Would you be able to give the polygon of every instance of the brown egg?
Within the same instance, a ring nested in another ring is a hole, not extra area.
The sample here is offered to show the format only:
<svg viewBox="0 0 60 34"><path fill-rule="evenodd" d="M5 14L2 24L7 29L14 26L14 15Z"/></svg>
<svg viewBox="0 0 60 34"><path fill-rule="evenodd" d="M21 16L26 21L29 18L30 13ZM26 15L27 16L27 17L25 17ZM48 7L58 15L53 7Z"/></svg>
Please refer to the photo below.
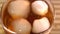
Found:
<svg viewBox="0 0 60 34"><path fill-rule="evenodd" d="M12 23L14 30L17 34L30 34L31 30L31 24L25 19L17 19L19 20L14 20Z"/></svg>
<svg viewBox="0 0 60 34"><path fill-rule="evenodd" d="M42 32L46 30L50 27L50 24L48 18L44 17L43 18L34 20L33 25L33 26L32 32L34 33L38 33Z"/></svg>
<svg viewBox="0 0 60 34"><path fill-rule="evenodd" d="M35 14L43 16L48 12L48 5L43 1L36 1L32 3L32 10Z"/></svg>
<svg viewBox="0 0 60 34"><path fill-rule="evenodd" d="M15 20L15 18L19 18L22 17L27 18L28 14L30 10L29 11L30 5L31 4L27 1L14 1L10 3L8 7L8 12Z"/></svg>

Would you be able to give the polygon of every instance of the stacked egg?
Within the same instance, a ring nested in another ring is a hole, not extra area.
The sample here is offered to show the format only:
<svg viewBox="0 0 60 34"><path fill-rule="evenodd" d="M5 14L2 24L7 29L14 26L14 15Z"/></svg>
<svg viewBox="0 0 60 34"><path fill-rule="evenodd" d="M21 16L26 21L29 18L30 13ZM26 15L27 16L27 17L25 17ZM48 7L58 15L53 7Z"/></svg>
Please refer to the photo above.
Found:
<svg viewBox="0 0 60 34"><path fill-rule="evenodd" d="M43 17L45 15L48 13L48 5L43 1L36 1L32 2L31 6L32 10L33 13L39 16L43 16L41 17L43 18L37 19L36 19L32 22L32 26L31 23L30 24L29 20L27 20L28 15L29 17L30 11L30 2L28 1L23 1L18 0L11 2L8 7L8 12L14 20L12 21L11 25L13 26L14 30L17 34L30 34L32 30L32 33L38 33L42 32L46 30L50 27L50 23L48 18L47 17ZM30 15L30 17L31 17L31 16ZM31 18L31 20L32 20L32 19Z"/></svg>

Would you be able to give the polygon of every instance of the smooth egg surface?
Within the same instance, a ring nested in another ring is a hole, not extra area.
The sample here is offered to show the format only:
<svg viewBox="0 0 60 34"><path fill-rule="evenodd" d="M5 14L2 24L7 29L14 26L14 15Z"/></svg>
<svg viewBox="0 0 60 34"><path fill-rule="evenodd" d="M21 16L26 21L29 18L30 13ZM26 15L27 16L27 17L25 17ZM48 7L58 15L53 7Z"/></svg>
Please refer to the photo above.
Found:
<svg viewBox="0 0 60 34"><path fill-rule="evenodd" d="M33 26L32 32L34 33L38 33L42 32L46 30L50 27L50 24L48 18L44 17L43 18L34 20L33 25Z"/></svg>

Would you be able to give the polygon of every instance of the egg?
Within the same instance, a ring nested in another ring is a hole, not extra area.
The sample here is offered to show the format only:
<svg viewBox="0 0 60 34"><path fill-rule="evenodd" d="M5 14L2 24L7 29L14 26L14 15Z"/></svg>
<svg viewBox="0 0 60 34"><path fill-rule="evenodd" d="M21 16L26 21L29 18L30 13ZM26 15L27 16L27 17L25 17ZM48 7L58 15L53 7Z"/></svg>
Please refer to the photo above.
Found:
<svg viewBox="0 0 60 34"><path fill-rule="evenodd" d="M8 13L13 17L11 18L15 18L14 19L22 17L27 18L28 15L30 11L29 7L30 9L30 3L27 1L21 1L17 0L19 1L13 1L9 4L8 9Z"/></svg>
<svg viewBox="0 0 60 34"><path fill-rule="evenodd" d="M18 34L30 34L31 30L31 25L27 20L22 18L23 19L18 19L13 21L12 24L13 27L15 32Z"/></svg>
<svg viewBox="0 0 60 34"><path fill-rule="evenodd" d="M32 32L34 33L38 33L42 32L46 30L50 27L50 23L48 19L49 18L44 17L43 18L34 20L33 25Z"/></svg>
<svg viewBox="0 0 60 34"><path fill-rule="evenodd" d="M34 1L31 6L32 6L32 9L33 13L37 14L38 15L45 16L43 15L47 14L48 10L48 5L43 1Z"/></svg>

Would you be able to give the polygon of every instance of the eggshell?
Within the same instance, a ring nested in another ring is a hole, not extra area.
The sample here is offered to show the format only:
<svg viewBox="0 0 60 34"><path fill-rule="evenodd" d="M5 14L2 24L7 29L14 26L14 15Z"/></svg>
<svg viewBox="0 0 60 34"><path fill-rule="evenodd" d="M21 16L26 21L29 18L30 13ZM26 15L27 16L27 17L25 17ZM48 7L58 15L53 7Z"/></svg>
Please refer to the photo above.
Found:
<svg viewBox="0 0 60 34"><path fill-rule="evenodd" d="M38 33L42 32L46 30L50 27L50 24L48 18L44 17L43 18L34 20L33 25L32 32L34 33Z"/></svg>
<svg viewBox="0 0 60 34"><path fill-rule="evenodd" d="M29 12L30 12L30 8L29 10L30 6L30 3L27 1L13 1L9 4L8 8L8 12L14 19L17 18L23 17L26 18L27 17Z"/></svg>
<svg viewBox="0 0 60 34"><path fill-rule="evenodd" d="M48 10L48 5L43 1L36 1L32 3L32 10L35 14L43 16L46 14L47 14Z"/></svg>
<svg viewBox="0 0 60 34"><path fill-rule="evenodd" d="M14 30L17 34L30 34L31 30L31 24L25 19L17 19L19 20L14 20L12 23Z"/></svg>

